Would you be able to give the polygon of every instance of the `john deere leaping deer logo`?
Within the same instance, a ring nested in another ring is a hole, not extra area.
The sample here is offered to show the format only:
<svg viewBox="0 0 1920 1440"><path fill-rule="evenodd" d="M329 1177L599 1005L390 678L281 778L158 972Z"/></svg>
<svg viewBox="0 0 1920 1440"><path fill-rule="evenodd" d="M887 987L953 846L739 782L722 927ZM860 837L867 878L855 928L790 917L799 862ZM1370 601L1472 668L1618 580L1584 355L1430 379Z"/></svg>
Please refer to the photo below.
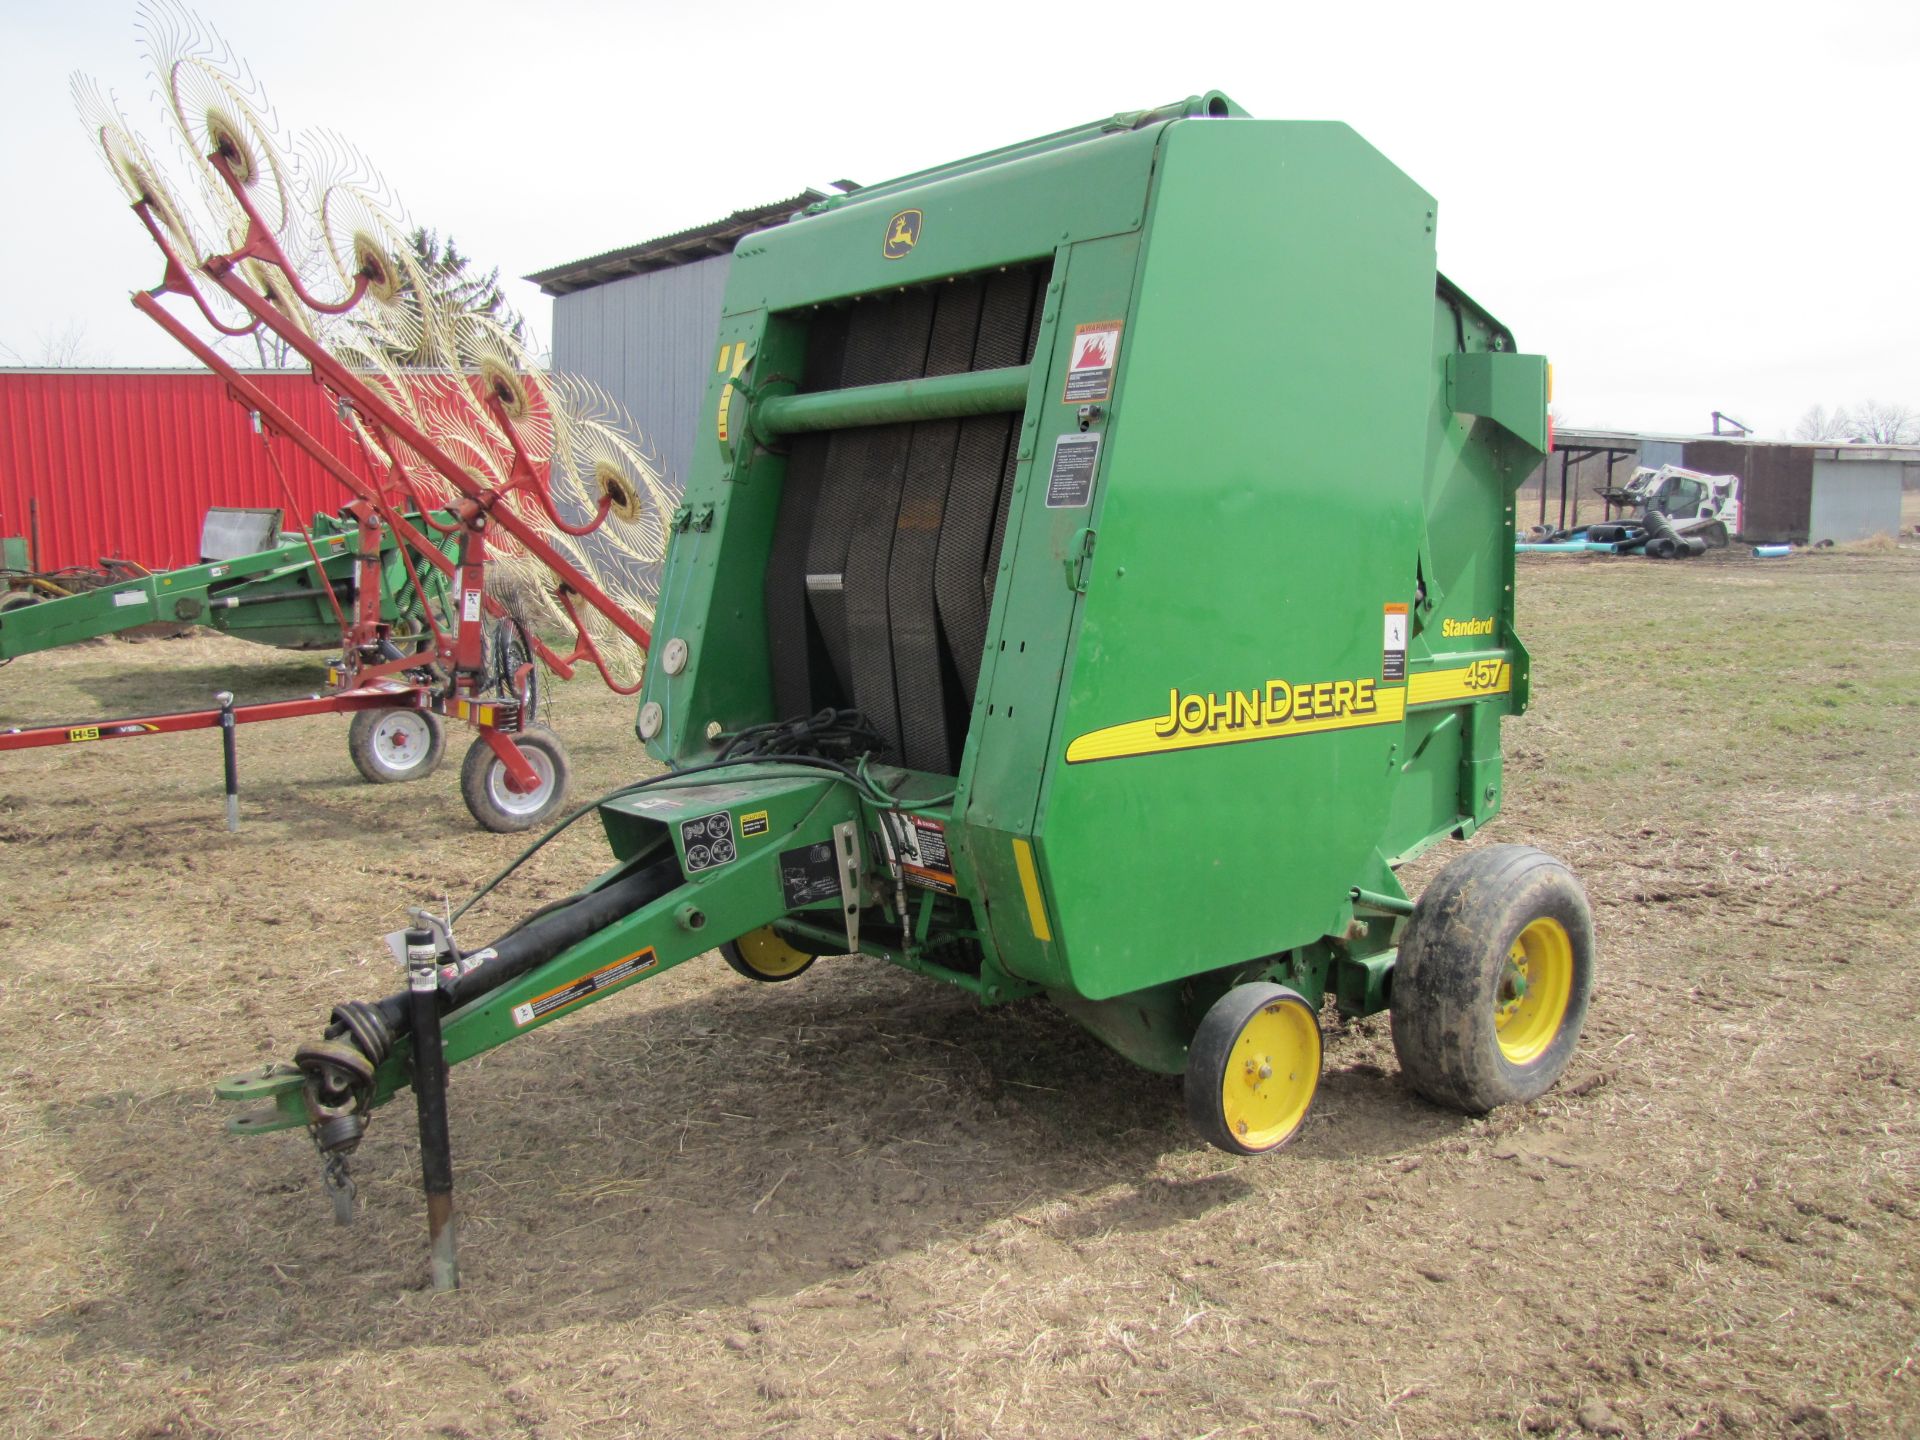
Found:
<svg viewBox="0 0 1920 1440"><path fill-rule="evenodd" d="M883 256L888 259L904 258L915 246L920 236L924 212L918 209L909 209L895 214L889 221L883 245Z"/></svg>

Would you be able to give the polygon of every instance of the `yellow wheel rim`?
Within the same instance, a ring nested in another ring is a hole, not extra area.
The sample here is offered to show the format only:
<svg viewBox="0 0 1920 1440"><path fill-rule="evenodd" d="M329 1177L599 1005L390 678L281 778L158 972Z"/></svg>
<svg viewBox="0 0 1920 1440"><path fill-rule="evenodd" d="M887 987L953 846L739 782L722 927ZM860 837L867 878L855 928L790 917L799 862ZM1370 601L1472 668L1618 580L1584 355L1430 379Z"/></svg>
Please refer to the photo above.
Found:
<svg viewBox="0 0 1920 1440"><path fill-rule="evenodd" d="M1253 1151L1273 1148L1288 1139L1302 1124L1317 1087L1321 1065L1321 1041L1316 1018L1305 1005L1295 1001L1277 1001L1262 1008L1247 1021L1236 1038L1222 1080L1222 1113L1229 1131L1239 1144Z"/></svg>
<svg viewBox="0 0 1920 1440"><path fill-rule="evenodd" d="M764 927L737 938L734 944L741 960L757 974L776 979L788 978L803 970L815 960L816 956L792 946L771 927Z"/></svg>
<svg viewBox="0 0 1920 1440"><path fill-rule="evenodd" d="M1495 999L1498 1042L1506 1061L1518 1065L1532 1063L1549 1048L1562 1029L1571 1002L1574 966L1572 940L1559 920L1544 917L1527 924L1510 948Z"/></svg>

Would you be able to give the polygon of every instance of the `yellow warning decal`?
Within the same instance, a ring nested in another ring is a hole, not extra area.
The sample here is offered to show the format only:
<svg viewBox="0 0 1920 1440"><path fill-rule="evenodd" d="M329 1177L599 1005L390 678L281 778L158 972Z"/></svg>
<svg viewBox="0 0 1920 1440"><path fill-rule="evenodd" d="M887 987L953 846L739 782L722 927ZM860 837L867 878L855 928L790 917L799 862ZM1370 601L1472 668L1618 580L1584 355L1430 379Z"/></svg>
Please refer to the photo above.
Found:
<svg viewBox="0 0 1920 1440"><path fill-rule="evenodd" d="M721 347L716 373L728 374L729 380L736 379L744 370L748 363L747 347L744 341ZM722 444L728 443L730 434L729 422L731 403L736 389L731 383L723 384L717 414L717 437Z"/></svg>
<svg viewBox="0 0 1920 1440"><path fill-rule="evenodd" d="M1407 696L1404 687L1382 687L1370 677L1307 682L1272 679L1246 691L1186 693L1170 688L1165 713L1091 732L1072 740L1065 756L1069 764L1287 737L1398 722L1403 718Z"/></svg>
<svg viewBox="0 0 1920 1440"><path fill-rule="evenodd" d="M1462 667L1430 671L1410 676L1407 704L1415 706L1450 701L1471 700L1490 695L1508 693L1511 688L1511 664L1497 658L1488 658Z"/></svg>

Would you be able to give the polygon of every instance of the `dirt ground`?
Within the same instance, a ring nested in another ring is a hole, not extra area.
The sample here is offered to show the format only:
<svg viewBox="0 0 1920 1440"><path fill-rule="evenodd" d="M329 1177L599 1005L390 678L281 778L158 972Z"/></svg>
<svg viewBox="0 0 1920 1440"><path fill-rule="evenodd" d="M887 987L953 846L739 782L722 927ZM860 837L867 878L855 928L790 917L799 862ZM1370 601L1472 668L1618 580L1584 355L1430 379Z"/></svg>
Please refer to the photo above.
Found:
<svg viewBox="0 0 1920 1440"><path fill-rule="evenodd" d="M1534 711L1508 727L1508 811L1476 841L1531 841L1568 859L1594 900L1603 960L1591 1022L1567 1080L1538 1104L1471 1121L1423 1103L1401 1086L1384 1017L1331 1030L1322 1099L1297 1146L1247 1162L1205 1148L1183 1128L1177 1083L1135 1071L1037 1003L981 1012L962 994L861 959L826 960L797 984L755 987L712 960L683 967L456 1071L452 1082L465 1289L439 1298L424 1289L424 1224L406 1104L377 1117L357 1164L364 1212L352 1230L332 1226L307 1138L227 1139L213 1075L292 1052L336 999L390 992L398 978L376 939L411 904L463 893L520 848L470 826L449 769L415 786L365 787L347 764L339 719L243 730L244 828L223 830L214 732L6 755L0 774L0 1432L16 1436L1379 1436L1546 1435L1871 1437L1920 1434L1920 949L1920 758L1920 551L1666 563L1547 555L1522 562L1521 619L1536 656ZM311 688L311 661L208 637L32 656L0 672L4 723L191 706L226 686L253 700ZM584 798L634 776L629 703L576 685L558 706ZM584 824L501 896L494 922L573 888L603 856Z"/></svg>

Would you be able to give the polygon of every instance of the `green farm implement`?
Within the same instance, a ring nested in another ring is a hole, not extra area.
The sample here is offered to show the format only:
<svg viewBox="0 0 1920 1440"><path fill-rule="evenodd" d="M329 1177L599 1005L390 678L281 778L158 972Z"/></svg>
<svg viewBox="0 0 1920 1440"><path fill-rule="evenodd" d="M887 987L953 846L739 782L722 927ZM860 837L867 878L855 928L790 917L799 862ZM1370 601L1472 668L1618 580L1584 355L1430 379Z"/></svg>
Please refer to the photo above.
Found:
<svg viewBox="0 0 1920 1440"><path fill-rule="evenodd" d="M736 251L702 419L706 438L674 522L637 733L668 770L597 803L615 864L577 894L480 945L433 916L390 938L408 982L386 1000L347 1000L291 1063L222 1080L240 1132L306 1127L349 1213L346 1161L378 1108L410 1086L418 1106L437 1284L454 1281L445 1069L714 949L752 980L793 981L823 956L864 954L964 989L986 1005L1043 998L1138 1065L1184 1078L1187 1113L1201 1137L1238 1154L1272 1151L1301 1132L1320 1076L1322 1008L1357 1017L1388 1009L1406 1078L1429 1099L1473 1113L1539 1096L1566 1068L1588 1008L1595 947L1584 894L1565 866L1525 846L1478 847L1454 860L1416 902L1396 875L1437 840L1472 836L1502 803L1501 721L1526 707L1530 659L1514 630L1514 489L1547 449L1547 365L1435 268L1435 201L1342 124L1258 122L1213 92L1159 110L1131 113L824 201Z"/></svg>
<svg viewBox="0 0 1920 1440"><path fill-rule="evenodd" d="M205 625L240 638L282 648L312 650L339 646L343 613L357 604L357 548L350 518L320 514L308 534L284 531L279 510L211 510L203 525L200 563L156 574L127 566L83 591L54 597L24 587L12 593L34 598L0 613L0 663L44 650L154 625ZM384 535L378 567L382 613L397 614L416 603L395 539ZM435 582L426 600L447 615L445 579L432 571Z"/></svg>

